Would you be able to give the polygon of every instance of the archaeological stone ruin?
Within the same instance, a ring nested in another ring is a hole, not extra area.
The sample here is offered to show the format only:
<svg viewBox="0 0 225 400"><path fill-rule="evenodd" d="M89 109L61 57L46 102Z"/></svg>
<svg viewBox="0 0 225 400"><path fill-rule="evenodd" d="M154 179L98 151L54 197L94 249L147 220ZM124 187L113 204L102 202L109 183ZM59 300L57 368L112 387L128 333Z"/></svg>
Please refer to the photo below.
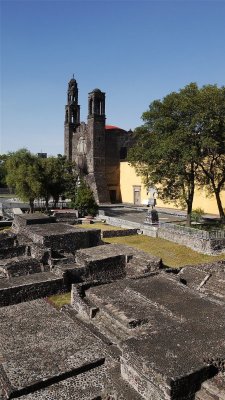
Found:
<svg viewBox="0 0 225 400"><path fill-rule="evenodd" d="M79 228L62 222L56 222L56 218L39 214L15 216L12 229L0 235L0 399L43 400L196 400L225 400L225 262L186 267L176 270L165 267L161 259L127 246L102 243L100 230ZM58 310L49 298L52 294L71 292L71 303Z"/></svg>

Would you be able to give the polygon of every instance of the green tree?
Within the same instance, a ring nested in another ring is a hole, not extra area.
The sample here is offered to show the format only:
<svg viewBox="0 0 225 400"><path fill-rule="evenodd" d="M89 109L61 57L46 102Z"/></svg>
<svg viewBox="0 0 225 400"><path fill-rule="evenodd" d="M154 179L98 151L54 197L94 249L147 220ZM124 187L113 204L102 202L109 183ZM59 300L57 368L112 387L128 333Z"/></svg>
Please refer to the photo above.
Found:
<svg viewBox="0 0 225 400"><path fill-rule="evenodd" d="M8 157L8 155L7 154L4 154L0 155L0 187L6 187L6 161Z"/></svg>
<svg viewBox="0 0 225 400"><path fill-rule="evenodd" d="M34 201L36 197L39 197L41 189L41 176L40 165L38 161L38 157L32 154L26 149L21 149L15 152L10 153L5 164L6 170L6 181L8 186L14 188L16 195L24 201L29 201L30 208L30 212L33 212L34 208Z"/></svg>
<svg viewBox="0 0 225 400"><path fill-rule="evenodd" d="M54 207L59 200L59 196L64 194L67 190L69 183L74 182L74 176L71 163L68 162L64 156L59 155L56 157L49 157L45 159L40 159L41 177L41 196L45 198L46 205L46 209L48 209L48 203L50 198L52 197L54 201Z"/></svg>
<svg viewBox="0 0 225 400"><path fill-rule="evenodd" d="M94 215L96 215L98 208L98 206L94 198L93 192L91 190L86 183L82 180L81 180L79 184L76 188L76 192L74 204L74 208L78 209L79 212L81 216L84 216L89 214Z"/></svg>
<svg viewBox="0 0 225 400"><path fill-rule="evenodd" d="M183 206L187 209L187 224L190 225L193 200L196 185L200 188L206 187L209 194L215 193L220 216L224 218L224 214L220 194L225 185L225 87L219 88L215 85L206 85L199 89L196 83L191 83L178 92L174 92L166 96L162 101L157 100L150 104L149 109L143 115L144 125L135 131L136 143L129 153L129 161L144 178L146 185L155 184L162 199L175 202L175 204Z"/></svg>
<svg viewBox="0 0 225 400"><path fill-rule="evenodd" d="M221 192L225 187L225 87L218 88L216 85L207 85L202 88L200 93L201 109L201 113L199 119L199 133L201 152L202 157L199 162L200 172L198 175L198 181L200 187L205 186L209 195L215 195L220 216L223 220L225 217L221 197Z"/></svg>
<svg viewBox="0 0 225 400"><path fill-rule="evenodd" d="M138 174L143 176L146 186L154 184L157 188L161 198L167 201L171 201L187 209L187 224L191 225L191 214L200 152L198 132L198 121L195 119L199 109L199 91L197 85L193 83L178 92L174 92L166 96L162 101L157 100L150 104L149 110L144 113L142 117L145 123L142 127L136 129L135 134L136 143L129 153L128 159L132 165L136 168Z"/></svg>

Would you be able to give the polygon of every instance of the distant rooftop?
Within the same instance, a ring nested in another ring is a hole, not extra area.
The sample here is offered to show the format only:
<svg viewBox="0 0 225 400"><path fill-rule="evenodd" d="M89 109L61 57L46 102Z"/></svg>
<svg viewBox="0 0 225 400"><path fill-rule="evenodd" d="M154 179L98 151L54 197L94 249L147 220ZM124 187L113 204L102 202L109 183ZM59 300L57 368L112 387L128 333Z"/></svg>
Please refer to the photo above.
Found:
<svg viewBox="0 0 225 400"><path fill-rule="evenodd" d="M105 128L107 130L119 130L123 131L125 130L121 128L116 126L110 125L106 125Z"/></svg>

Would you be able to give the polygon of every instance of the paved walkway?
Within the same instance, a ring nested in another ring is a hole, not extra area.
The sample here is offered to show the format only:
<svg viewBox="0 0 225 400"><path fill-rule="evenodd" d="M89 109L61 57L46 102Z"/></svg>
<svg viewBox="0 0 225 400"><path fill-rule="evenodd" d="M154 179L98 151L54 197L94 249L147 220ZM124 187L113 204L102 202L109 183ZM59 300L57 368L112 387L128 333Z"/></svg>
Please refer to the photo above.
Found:
<svg viewBox="0 0 225 400"><path fill-rule="evenodd" d="M103 210L107 216L115 217L127 220L134 222L143 223L145 219L147 212L152 208L145 206L137 206L130 204L118 204L104 204L100 205L100 210ZM173 222L184 221L186 218L186 211L181 210L177 209L155 207L159 214L159 222ZM214 214L205 214L203 217L212 219L220 217Z"/></svg>
<svg viewBox="0 0 225 400"><path fill-rule="evenodd" d="M101 206L100 209L104 211L106 216L116 217L122 219L127 220L133 222L142 223L145 221L146 215L150 208L146 207L131 207L119 206L115 205L117 206ZM173 222L184 221L185 219L185 215L179 215L162 212L158 210L159 212L159 221L162 222Z"/></svg>

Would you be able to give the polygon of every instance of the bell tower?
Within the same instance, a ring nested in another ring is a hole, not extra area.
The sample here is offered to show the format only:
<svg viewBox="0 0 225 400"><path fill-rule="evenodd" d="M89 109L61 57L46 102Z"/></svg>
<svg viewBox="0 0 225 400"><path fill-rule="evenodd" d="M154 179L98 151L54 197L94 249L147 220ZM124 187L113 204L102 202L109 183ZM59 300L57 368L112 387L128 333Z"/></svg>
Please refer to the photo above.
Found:
<svg viewBox="0 0 225 400"><path fill-rule="evenodd" d="M64 153L69 161L72 161L72 142L73 134L78 126L80 125L80 107L78 104L78 90L77 83L73 75L73 78L69 81L68 85L67 96L67 103L65 107L65 111L64 134Z"/></svg>
<svg viewBox="0 0 225 400"><path fill-rule="evenodd" d="M105 104L105 93L98 89L94 89L88 96L88 131L87 152L87 156L88 174L87 179L88 183L92 190L98 203L106 203L110 202L109 193L106 182L105 173Z"/></svg>

